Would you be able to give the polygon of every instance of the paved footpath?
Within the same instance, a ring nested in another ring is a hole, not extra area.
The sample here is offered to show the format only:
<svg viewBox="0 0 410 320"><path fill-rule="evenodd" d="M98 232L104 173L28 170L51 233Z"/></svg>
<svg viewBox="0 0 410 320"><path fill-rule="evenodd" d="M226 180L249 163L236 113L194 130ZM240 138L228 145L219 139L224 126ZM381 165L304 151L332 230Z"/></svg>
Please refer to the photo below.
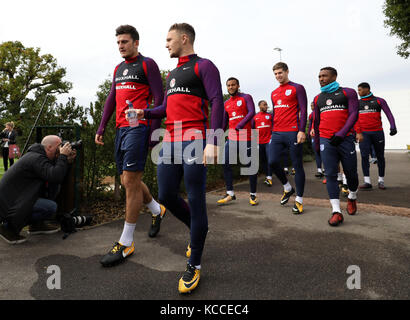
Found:
<svg viewBox="0 0 410 320"><path fill-rule="evenodd" d="M355 216L344 214L345 222L341 227L331 228L327 223L330 211L324 187L320 182L311 177L314 172L312 163L306 164L307 181L305 214L298 216L292 215L293 198L287 206L281 207L278 202L281 190L277 183L272 189L259 184L260 205L252 208L248 203L247 184L237 185L238 200L230 205L218 207L216 201L224 191L207 194L209 229L202 264L203 268L199 287L190 295L182 296L177 293L177 283L186 265L185 250L189 238L187 229L169 213L163 221L159 235L154 239L148 238L147 233L151 220L148 214L140 215L135 234L136 251L124 264L111 268L102 268L99 263L100 256L106 253L122 232L123 221L118 221L79 232L62 241L62 232L52 235L31 236L26 243L13 247L0 240L0 299L102 299L205 300L209 299L224 300L238 299L261 300L284 299L410 299L410 209L408 193L410 189L410 158L407 153L389 153L386 185L390 188L385 191L377 190L359 193L359 199L369 204L361 206L359 214ZM47 286L55 272L47 273L49 266L58 266L61 272L61 290L50 290ZM349 289L350 284L354 284L361 289ZM374 182L377 177L372 166L372 175Z"/></svg>

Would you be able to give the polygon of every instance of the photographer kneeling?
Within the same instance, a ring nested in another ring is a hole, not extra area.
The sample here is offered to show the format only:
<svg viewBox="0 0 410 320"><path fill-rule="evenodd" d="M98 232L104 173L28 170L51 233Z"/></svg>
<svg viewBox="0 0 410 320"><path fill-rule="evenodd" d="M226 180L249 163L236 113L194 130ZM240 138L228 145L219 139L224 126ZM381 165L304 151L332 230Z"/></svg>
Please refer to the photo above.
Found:
<svg viewBox="0 0 410 320"><path fill-rule="evenodd" d="M48 186L57 186L63 182L68 169L69 164L73 161L76 155L76 151L72 150L69 141L62 146L62 141L60 137L54 135L50 135L43 138L41 144L35 143L28 149L27 153L8 170L0 181L0 221L4 221L0 226L0 237L10 244L15 244L25 242L26 238L20 235L20 231L27 225L30 225L29 232L33 234L52 232L52 228L44 223L44 220L51 218L56 212L57 208L57 203L44 197L44 192ZM59 230L54 228L55 231Z"/></svg>

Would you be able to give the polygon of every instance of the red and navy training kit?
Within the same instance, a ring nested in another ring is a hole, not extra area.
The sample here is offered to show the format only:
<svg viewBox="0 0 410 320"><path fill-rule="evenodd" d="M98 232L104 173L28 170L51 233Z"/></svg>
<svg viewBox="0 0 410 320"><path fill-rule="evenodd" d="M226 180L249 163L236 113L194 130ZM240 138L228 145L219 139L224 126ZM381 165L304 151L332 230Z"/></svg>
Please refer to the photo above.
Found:
<svg viewBox="0 0 410 320"><path fill-rule="evenodd" d="M297 135L299 131L305 132L307 117L307 98L305 88L301 85L293 82L289 82L280 86L272 92L271 97L273 108L273 129L269 149L270 153L269 160L273 171L284 186L288 181L285 172L280 164L281 158L286 151L289 151L293 167L296 171L295 178L297 196L303 197L305 181L305 174L303 166L303 145L297 143Z"/></svg>
<svg viewBox="0 0 410 320"><path fill-rule="evenodd" d="M357 160L357 155L355 149L355 139L352 129L358 118L358 100L356 91L352 89L339 87L337 90L331 93L322 93L315 97L314 102L315 107L314 112L315 147L320 150L321 157L323 162L327 179L326 185L330 199L339 199L339 185L337 181L337 175L339 171L339 162L342 163L344 173L346 176L348 186L351 191L357 191L358 187ZM331 139L334 135L343 139L341 143L336 146L331 143Z"/></svg>
<svg viewBox="0 0 410 320"><path fill-rule="evenodd" d="M385 138L382 125L381 112L383 110L387 117L390 123L390 129L396 129L395 120L388 105L384 99L372 95L369 97L360 99L359 104L359 116L355 127L356 133L363 133L363 141L359 143L362 161L362 168L364 177L369 176L369 169L370 165L368 160L373 145L376 154L379 177L384 177L385 173L385 159L384 155L385 143Z"/></svg>
<svg viewBox="0 0 410 320"><path fill-rule="evenodd" d="M240 153L246 148L246 153L249 160L253 152L258 151L252 149L252 127L251 122L255 114L255 108L252 96L248 94L241 93L237 93L225 102L224 107L225 108L224 115L225 128L228 127L228 139L225 144L224 151L224 177L227 191L233 191L233 178L230 160L237 159ZM250 193L256 193L257 185L257 174L249 175ZM250 161L248 164L244 164L244 167L248 167L252 164Z"/></svg>
<svg viewBox="0 0 410 320"><path fill-rule="evenodd" d="M180 220L190 229L191 241L191 256L188 262L192 265L200 265L204 245L208 229L208 223L205 194L206 178L206 167L202 164L203 150L206 144L216 144L216 138L212 135L205 137L205 131L208 127L208 103L211 107L211 130L223 129L223 98L219 72L215 65L209 60L201 58L195 54L190 56L180 57L177 67L169 73L167 79L166 94L162 105L153 109L146 109L144 115L147 119L167 117L166 128L170 135L165 135L162 149L160 153L160 163L157 168L159 192L159 201L163 204ZM180 184L183 177L188 197L188 204L183 200L179 193ZM189 151L190 157L186 158L182 156L185 150Z"/></svg>
<svg viewBox="0 0 410 320"><path fill-rule="evenodd" d="M115 110L116 112L115 159L120 176L124 171L143 171L145 166L151 133L156 129L160 127L161 120L150 121L145 119L139 121L139 126L131 128L125 116L125 112L128 108L127 100L132 101L134 109L148 109L154 98L154 107L160 105L164 98L161 74L157 65L154 60L139 54L138 56L124 61L115 67L112 86L104 106L102 118L96 134L103 135L108 122Z"/></svg>
<svg viewBox="0 0 410 320"><path fill-rule="evenodd" d="M315 154L315 159L317 168L320 169L322 168L322 159L321 159L319 147L317 149L315 146L315 140L314 138L310 136L311 129L313 128L313 118L314 112L312 112L309 116L308 134L310 139L311 139L312 146Z"/></svg>
<svg viewBox="0 0 410 320"><path fill-rule="evenodd" d="M269 163L269 143L271 138L272 132L273 122L273 118L272 114L265 112L261 111L255 115L252 121L252 128L258 130L259 138L259 156L260 162L263 166L266 176L272 176L272 169Z"/></svg>

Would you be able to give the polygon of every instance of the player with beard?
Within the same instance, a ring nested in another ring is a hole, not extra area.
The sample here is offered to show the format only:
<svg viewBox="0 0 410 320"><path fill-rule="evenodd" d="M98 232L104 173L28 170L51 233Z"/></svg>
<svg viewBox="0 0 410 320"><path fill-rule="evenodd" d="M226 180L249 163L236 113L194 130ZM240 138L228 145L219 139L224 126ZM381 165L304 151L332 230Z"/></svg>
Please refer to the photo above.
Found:
<svg viewBox="0 0 410 320"><path fill-rule="evenodd" d="M251 122L255 114L255 106L251 95L239 92L239 80L231 76L226 82L227 90L231 97L224 104L225 109L224 118L225 128L228 127L228 139L225 144L224 155L224 175L227 193L225 197L217 201L218 204L226 204L236 199L233 188L233 177L230 159L236 157L241 153L246 153L249 159L253 152L257 152L252 147L252 127ZM256 196L257 182L257 173L249 175L250 193L249 203L253 206L258 204L258 200ZM249 167L251 163L244 166Z"/></svg>
<svg viewBox="0 0 410 320"><path fill-rule="evenodd" d="M327 188L332 208L332 215L328 222L331 226L339 226L344 220L340 206L339 195L340 191L337 179L339 168L339 162L342 164L349 189L347 211L350 216L356 214L357 208L356 204L358 185L357 162L357 157L355 149L355 139L352 129L358 117L358 101L357 94L353 89L347 88L342 88L337 81L337 70L331 67L325 67L320 70L319 77L319 81L322 93L315 97L314 102L315 106L314 113L314 128L315 146L320 152L325 169L327 180Z"/></svg>
<svg viewBox="0 0 410 320"><path fill-rule="evenodd" d="M162 79L157 65L153 59L143 56L139 51L139 34L133 26L125 25L116 28L117 46L124 61L115 68L111 90L106 100L101 121L95 137L95 143L103 146L103 135L109 120L115 111L116 117L115 158L122 185L126 188L126 207L124 228L119 241L115 243L113 247L100 261L104 267L112 266L123 261L135 251L133 236L138 216L143 204L149 208L152 214L152 223L149 232L149 237L154 237L159 231L161 221L166 212L165 207L156 202L152 197L148 188L142 180L143 173L146 161L151 132L160 126L160 120L155 121L141 120L138 126L130 126L126 113L131 102L134 108L148 108L154 98L155 105L160 105L163 99L163 92Z"/></svg>
<svg viewBox="0 0 410 320"><path fill-rule="evenodd" d="M378 188L385 191L384 179L385 171L385 159L384 155L385 143L385 137L382 124L381 115L381 110L385 113L390 124L390 136L397 134L395 120L387 103L384 99L373 95L370 90L370 85L365 82L358 85L358 92L361 98L359 102L359 117L355 127L359 143L362 161L362 167L364 178L364 184L360 186L360 190L371 190L372 187L369 170L370 165L368 160L373 148L376 155L379 176L378 179Z"/></svg>
<svg viewBox="0 0 410 320"><path fill-rule="evenodd" d="M268 104L265 100L261 100L258 104L260 112L255 115L252 121L252 128L258 129L259 139L259 157L260 161L263 165L266 176L264 183L268 186L272 186L272 169L270 165L268 160L269 154L269 143L271 138L272 132L273 121L272 114L267 112L268 108Z"/></svg>

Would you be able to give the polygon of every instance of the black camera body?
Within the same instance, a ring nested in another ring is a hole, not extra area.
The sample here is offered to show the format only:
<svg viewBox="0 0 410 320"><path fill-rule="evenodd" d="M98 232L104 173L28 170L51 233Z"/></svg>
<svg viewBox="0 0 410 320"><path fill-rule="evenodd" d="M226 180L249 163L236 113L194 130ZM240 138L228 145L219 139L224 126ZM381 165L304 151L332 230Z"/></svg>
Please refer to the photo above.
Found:
<svg viewBox="0 0 410 320"><path fill-rule="evenodd" d="M71 142L67 141L63 141L62 144L63 145L65 145L67 142L70 143L71 148L75 150L77 150L81 149L82 145L82 140L78 140L78 141Z"/></svg>

